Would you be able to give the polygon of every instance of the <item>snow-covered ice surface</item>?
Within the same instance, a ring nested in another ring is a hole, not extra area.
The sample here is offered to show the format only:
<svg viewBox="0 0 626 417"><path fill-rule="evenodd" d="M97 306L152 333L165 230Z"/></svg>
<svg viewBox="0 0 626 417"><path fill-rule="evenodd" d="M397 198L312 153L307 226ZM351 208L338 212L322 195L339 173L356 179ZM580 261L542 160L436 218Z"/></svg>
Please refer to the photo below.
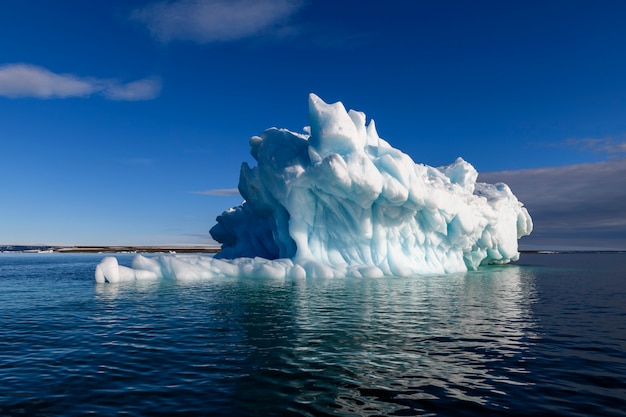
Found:
<svg viewBox="0 0 626 417"><path fill-rule="evenodd" d="M115 258L107 257L96 267L96 282L165 278L192 279L228 276L307 277L365 276L376 277L389 275L404 276L461 272L486 264L503 263L518 259L518 239L532 232L532 220L527 211L505 184L476 183L477 171L460 157L450 165L437 168L415 163L410 157L379 137L373 119L367 125L365 114L354 110L346 111L342 103L328 104L312 93L309 98L310 127L303 134L273 127L250 140L251 152L258 163L253 169L245 162L241 168L239 190L245 201L242 205L222 212L210 233L223 246L216 256L167 255L156 258L136 257L131 268L120 266Z"/></svg>

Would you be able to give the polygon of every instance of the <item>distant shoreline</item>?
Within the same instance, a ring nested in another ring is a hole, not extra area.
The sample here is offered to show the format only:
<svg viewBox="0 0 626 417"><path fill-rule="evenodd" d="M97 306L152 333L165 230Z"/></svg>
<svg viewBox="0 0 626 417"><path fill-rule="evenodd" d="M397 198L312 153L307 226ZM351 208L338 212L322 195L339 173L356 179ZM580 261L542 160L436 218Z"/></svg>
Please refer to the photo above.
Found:
<svg viewBox="0 0 626 417"><path fill-rule="evenodd" d="M220 247L210 246L156 246L130 245L126 246L122 245L108 246L110 245L94 246L47 246L8 245L4 246L0 246L0 252L12 252L35 253L55 252L62 253L157 253L216 253L220 251Z"/></svg>
<svg viewBox="0 0 626 417"><path fill-rule="evenodd" d="M0 245L0 253L207 253L214 254L220 252L221 248L216 246L181 246L169 245L159 246L137 245L111 245L89 246L82 245L74 246L22 245ZM565 254L569 253L573 254L580 253L625 253L626 251L622 250L570 250L536 249L531 250L525 249L521 249L519 254Z"/></svg>

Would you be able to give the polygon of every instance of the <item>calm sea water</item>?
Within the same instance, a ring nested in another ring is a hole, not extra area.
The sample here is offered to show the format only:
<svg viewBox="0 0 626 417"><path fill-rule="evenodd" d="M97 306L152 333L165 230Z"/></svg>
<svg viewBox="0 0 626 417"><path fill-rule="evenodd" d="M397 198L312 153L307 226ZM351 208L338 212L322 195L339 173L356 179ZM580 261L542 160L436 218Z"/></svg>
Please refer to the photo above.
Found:
<svg viewBox="0 0 626 417"><path fill-rule="evenodd" d="M54 416L111 415L150 416L195 415L258 416L482 416L489 415L626 416L626 254L525 254L517 265L492 267L464 274L409 278L312 280L304 281L224 279L208 281L95 284L92 272L103 255L73 254L0 254L0 415ZM120 255L120 263L130 265L130 255Z"/></svg>

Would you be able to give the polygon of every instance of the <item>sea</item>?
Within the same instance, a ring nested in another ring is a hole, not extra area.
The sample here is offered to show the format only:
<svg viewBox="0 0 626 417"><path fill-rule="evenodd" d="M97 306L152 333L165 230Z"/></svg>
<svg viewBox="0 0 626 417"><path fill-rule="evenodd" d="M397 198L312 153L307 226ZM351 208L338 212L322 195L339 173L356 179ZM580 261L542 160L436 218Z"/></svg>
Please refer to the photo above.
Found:
<svg viewBox="0 0 626 417"><path fill-rule="evenodd" d="M467 273L438 276L288 280L231 278L180 282L171 280L97 285L93 271L105 254L0 253L0 416L530 416L626 416L626 253L524 253L518 263L486 267ZM120 264L130 265L133 254L118 254Z"/></svg>

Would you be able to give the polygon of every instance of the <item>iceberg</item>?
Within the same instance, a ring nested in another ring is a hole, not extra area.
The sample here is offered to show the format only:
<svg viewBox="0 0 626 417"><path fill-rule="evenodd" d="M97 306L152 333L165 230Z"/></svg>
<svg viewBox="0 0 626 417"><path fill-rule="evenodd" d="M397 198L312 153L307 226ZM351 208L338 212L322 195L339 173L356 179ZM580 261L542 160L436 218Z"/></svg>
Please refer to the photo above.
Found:
<svg viewBox="0 0 626 417"><path fill-rule="evenodd" d="M257 162L256 168L242 163L238 188L244 200L241 206L228 209L216 218L217 223L209 232L223 246L216 256L168 255L151 259L137 254L131 267L120 266L114 257L106 257L95 269L96 282L112 282L163 278L190 279L235 276L292 278L353 276L360 277L403 276L451 273L472 270L487 264L502 264L519 259L518 239L531 233L533 225L529 212L504 183L490 184L477 182L477 170L460 157L450 165L437 167L416 163L407 155L379 137L373 119L368 124L364 113L346 109L340 101L329 105L312 93L309 97L310 126L299 134L285 129L271 128L250 139L251 154Z"/></svg>

